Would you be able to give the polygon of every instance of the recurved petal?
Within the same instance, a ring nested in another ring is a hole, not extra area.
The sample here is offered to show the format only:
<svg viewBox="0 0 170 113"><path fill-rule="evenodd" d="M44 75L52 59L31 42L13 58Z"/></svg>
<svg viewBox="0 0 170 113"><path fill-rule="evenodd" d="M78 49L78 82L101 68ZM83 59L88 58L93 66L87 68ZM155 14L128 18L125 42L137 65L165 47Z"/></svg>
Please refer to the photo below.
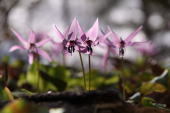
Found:
<svg viewBox="0 0 170 113"><path fill-rule="evenodd" d="M73 32L69 33L71 34L67 34L69 35L65 37L67 37L67 40L73 40L72 36L73 38Z"/></svg>
<svg viewBox="0 0 170 113"><path fill-rule="evenodd" d="M69 33L70 26L68 26L64 32L63 37L64 35L64 39L67 39L67 37Z"/></svg>
<svg viewBox="0 0 170 113"><path fill-rule="evenodd" d="M113 43L108 39L107 39L103 42L107 45L105 46L111 47L109 46L114 46L115 47Z"/></svg>
<svg viewBox="0 0 170 113"><path fill-rule="evenodd" d="M108 37L111 36L111 32L109 32L103 35L104 36L99 37L99 42L105 42L103 41L107 40Z"/></svg>
<svg viewBox="0 0 170 113"><path fill-rule="evenodd" d="M87 38L88 36L90 40L95 41L98 36L99 24L98 19L96 19L95 23L93 25L88 31L86 34Z"/></svg>
<svg viewBox="0 0 170 113"><path fill-rule="evenodd" d="M116 45L120 43L120 38L114 31L113 32L109 26L108 27L107 29L109 29L107 30L111 32L111 35L110 35L112 39L114 44Z"/></svg>
<svg viewBox="0 0 170 113"><path fill-rule="evenodd" d="M50 38L46 38L48 39L44 39L37 43L36 44L37 48L38 47L42 46L51 40Z"/></svg>
<svg viewBox="0 0 170 113"><path fill-rule="evenodd" d="M112 32L110 32L106 33L103 37L103 39L105 39L109 37L110 35L111 37Z"/></svg>
<svg viewBox="0 0 170 113"><path fill-rule="evenodd" d="M68 39L71 40L75 40L77 35L78 35L78 31L77 20L78 19L74 18L69 28L68 36L70 34L72 34L70 38Z"/></svg>
<svg viewBox="0 0 170 113"><path fill-rule="evenodd" d="M58 29L56 25L54 27L55 33L56 31L57 37L58 37L62 40L64 40L64 38L65 38L63 33L61 33L59 29Z"/></svg>
<svg viewBox="0 0 170 113"><path fill-rule="evenodd" d="M145 41L141 42L131 42L127 43L127 46L135 46L138 47L136 46L141 47L143 46L144 47L149 45L151 43L148 41Z"/></svg>
<svg viewBox="0 0 170 113"><path fill-rule="evenodd" d="M77 24L78 36L80 37L84 34L85 34L83 30L78 21L77 19Z"/></svg>
<svg viewBox="0 0 170 113"><path fill-rule="evenodd" d="M16 46L12 46L9 50L9 52L12 52L16 50L25 50L25 48L21 46L15 45Z"/></svg>
<svg viewBox="0 0 170 113"><path fill-rule="evenodd" d="M51 62L53 60L51 58L46 51L39 49L38 50L38 54L46 59Z"/></svg>
<svg viewBox="0 0 170 113"><path fill-rule="evenodd" d="M98 39L96 40L91 44L94 46L98 45L100 43Z"/></svg>
<svg viewBox="0 0 170 113"><path fill-rule="evenodd" d="M35 43L35 34L32 30L29 35L29 37L28 42L31 43Z"/></svg>
<svg viewBox="0 0 170 113"><path fill-rule="evenodd" d="M28 48L29 45L27 41L18 33L13 29L11 27L11 30L22 44L25 48Z"/></svg>
<svg viewBox="0 0 170 113"><path fill-rule="evenodd" d="M125 41L127 43L131 41L138 33L142 30L143 26L141 26L139 27L126 38Z"/></svg>

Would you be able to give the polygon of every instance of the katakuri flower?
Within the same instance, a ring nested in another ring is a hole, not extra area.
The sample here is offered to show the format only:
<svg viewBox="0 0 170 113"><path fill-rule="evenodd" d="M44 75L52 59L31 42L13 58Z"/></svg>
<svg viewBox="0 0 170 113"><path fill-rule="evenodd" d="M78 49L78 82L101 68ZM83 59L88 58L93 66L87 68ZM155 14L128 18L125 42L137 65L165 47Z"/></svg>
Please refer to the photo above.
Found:
<svg viewBox="0 0 170 113"><path fill-rule="evenodd" d="M29 60L29 64L32 64L34 60L38 58L40 56L41 56L48 60L49 61L51 61L51 59L47 52L41 49L40 47L47 43L47 42L51 40L50 38L43 39L37 42L36 41L36 33L35 33L32 31L30 32L28 40L25 40L20 34L15 31L16 30L11 29L12 31L21 43L23 45L19 46L21 45L15 45L11 47L9 51L12 52L16 50L26 50L28 53Z"/></svg>
<svg viewBox="0 0 170 113"><path fill-rule="evenodd" d="M81 37L81 42L83 46L84 47L82 52L84 53L91 54L93 53L93 51L92 47L97 45L98 43L99 45L98 34L99 28L99 24L98 19L97 19L91 28L85 33L83 31L81 27L79 27L79 30L84 33L83 34Z"/></svg>
<svg viewBox="0 0 170 113"><path fill-rule="evenodd" d="M71 53L71 54L75 52L75 50L79 51L80 43L78 40L78 36L80 33L78 31L78 22L76 18L74 18L74 19L69 27L65 32L66 33L62 33L55 25L55 30L57 35L61 40L62 41L58 43L58 42L53 41L54 45L57 45L55 46L60 47L61 50L65 53Z"/></svg>
<svg viewBox="0 0 170 113"><path fill-rule="evenodd" d="M84 53L91 55L92 55L93 51L93 47L97 45L101 42L112 33L110 32L105 35L99 36L99 31L100 33L99 28L99 23L97 18L95 22L90 29L86 32L83 31L78 22L78 30L80 34L83 34L80 36L81 40L80 38L80 43L82 44L81 48L81 52Z"/></svg>
<svg viewBox="0 0 170 113"><path fill-rule="evenodd" d="M125 52L125 47L130 46L132 46L144 44L148 41L140 42L134 42L132 41L135 36L141 31L142 27L141 25L140 27L139 27L127 37L123 40L121 37L120 37L114 32L109 28L112 33L111 35L113 42L112 42L115 46L115 47L119 49L119 56L123 57Z"/></svg>

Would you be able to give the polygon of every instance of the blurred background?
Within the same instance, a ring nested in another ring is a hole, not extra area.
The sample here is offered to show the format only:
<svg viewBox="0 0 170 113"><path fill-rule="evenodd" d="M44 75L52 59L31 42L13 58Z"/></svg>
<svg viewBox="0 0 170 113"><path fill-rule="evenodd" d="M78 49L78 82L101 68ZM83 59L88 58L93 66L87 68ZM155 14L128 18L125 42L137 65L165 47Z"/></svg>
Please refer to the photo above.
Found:
<svg viewBox="0 0 170 113"><path fill-rule="evenodd" d="M36 32L41 32L49 34L53 38L57 38L53 29L53 25L56 24L61 31L64 31L66 27L70 24L74 17L77 17L82 27L86 30L91 27L91 26L98 17L101 29L105 29L109 25L120 37L124 38L138 27L143 24L143 29L137 36L134 40L139 41L150 40L153 44L154 47L149 47L150 50L152 54L152 58L160 62L166 66L170 63L170 51L169 53L170 45L170 0L0 0L0 53L1 51L0 57L7 56L12 56L13 59L16 59L20 58L24 60L28 58L23 52L19 52L9 53L8 51L11 46L19 43L15 36L11 33L10 28L13 28L23 36L27 38L28 34L31 29ZM133 60L141 56L141 53L133 50L129 51L127 50L125 57ZM68 65L71 65L76 62L74 54L72 58L68 57L72 60L67 60ZM96 52L99 53L99 56L103 54L105 50L97 49L96 48ZM95 62L99 60L98 57L94 60L94 65L99 65L97 64L102 62Z"/></svg>
<svg viewBox="0 0 170 113"><path fill-rule="evenodd" d="M125 51L125 58L123 62L121 60L118 56L110 52L109 61L104 67L103 64L103 56L106 54L107 48L95 47L94 50L94 54L92 57L92 78L90 78L88 71L88 59L87 55L83 55L83 60L85 65L86 83L91 79L93 84L88 89L118 89L121 93L124 85L127 97L129 97L137 92L141 92L142 96L143 96L157 92L167 96L161 96L155 99L161 99L165 97L163 101L158 101L158 102L167 104L168 108L170 108L170 104L168 100L170 99L170 54L170 0L0 0L0 80L0 86L8 85L11 90L15 93L16 97L21 97L16 94L23 93L27 93L39 91L43 92L52 91L58 91L73 90L75 91L88 90L83 83L83 75L79 58L78 53L75 52L73 55L67 55L65 59L51 50L51 43L45 44L45 48L54 59L56 62L49 63L47 60L41 59L42 63L36 63L32 65L28 65L28 57L26 51L17 51L10 53L9 48L14 45L21 44L11 31L10 29L13 28L25 38L28 38L28 34L32 30L40 34L47 34L52 38L58 41L59 38L56 35L53 26L56 25L63 33L70 24L75 17L76 17L83 28L86 32L91 27L97 18L99 19L100 29L104 31L108 26L121 37L125 38L132 32L140 26L143 25L143 29L139 33L134 39L133 41L144 41L148 40L152 43L147 46L143 46L140 48L128 47ZM125 83L122 85L121 83L124 78ZM3 93L0 89L0 98ZM65 61L66 65L59 65L64 64ZM121 80L120 75L123 76ZM139 99L140 102L143 99Z"/></svg>

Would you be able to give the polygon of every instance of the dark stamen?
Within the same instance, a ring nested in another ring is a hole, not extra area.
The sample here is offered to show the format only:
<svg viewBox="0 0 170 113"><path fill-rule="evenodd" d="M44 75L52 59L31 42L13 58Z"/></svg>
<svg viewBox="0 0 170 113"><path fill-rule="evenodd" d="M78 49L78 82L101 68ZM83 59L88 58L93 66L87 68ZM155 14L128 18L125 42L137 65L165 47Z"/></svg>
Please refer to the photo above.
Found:
<svg viewBox="0 0 170 113"><path fill-rule="evenodd" d="M75 47L76 41L72 40L70 40L69 43L68 52L70 53L74 53L75 49Z"/></svg>
<svg viewBox="0 0 170 113"><path fill-rule="evenodd" d="M93 50L91 46L92 46L92 41L90 40L88 40L86 41L87 45L87 51L91 53L90 54L94 51Z"/></svg>
<svg viewBox="0 0 170 113"><path fill-rule="evenodd" d="M121 39L120 46L122 48L126 47L125 46L125 42L122 40Z"/></svg>
<svg viewBox="0 0 170 113"><path fill-rule="evenodd" d="M87 40L86 42L88 46L91 46L92 45L92 41L91 40Z"/></svg>
<svg viewBox="0 0 170 113"><path fill-rule="evenodd" d="M37 53L37 48L35 44L34 43L30 43L29 51L27 52L36 53Z"/></svg>
<svg viewBox="0 0 170 113"><path fill-rule="evenodd" d="M124 48L119 48L119 56L124 56Z"/></svg>
<svg viewBox="0 0 170 113"><path fill-rule="evenodd" d="M92 47L87 46L87 51L91 53L93 52L93 51Z"/></svg>

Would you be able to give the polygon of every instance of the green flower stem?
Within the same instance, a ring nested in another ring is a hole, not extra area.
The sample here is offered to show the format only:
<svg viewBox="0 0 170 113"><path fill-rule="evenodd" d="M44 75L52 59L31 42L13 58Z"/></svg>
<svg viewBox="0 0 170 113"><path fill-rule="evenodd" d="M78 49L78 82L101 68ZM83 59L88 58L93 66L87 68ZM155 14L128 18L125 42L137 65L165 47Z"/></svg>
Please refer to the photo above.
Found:
<svg viewBox="0 0 170 113"><path fill-rule="evenodd" d="M91 57L92 56L88 55L89 63L89 92L91 89L90 90L91 87Z"/></svg>
<svg viewBox="0 0 170 113"><path fill-rule="evenodd" d="M125 80L123 76L124 75L120 76L121 81L122 79L122 85L121 83L122 87L122 92L123 100L126 100L126 96L125 85ZM124 62L123 55L121 58L121 67L123 67Z"/></svg>
<svg viewBox="0 0 170 113"><path fill-rule="evenodd" d="M65 68L66 64L66 60L64 52L62 55L63 65Z"/></svg>
<svg viewBox="0 0 170 113"><path fill-rule="evenodd" d="M37 89L40 90L39 84L40 84L39 69L39 63L38 59L35 63L35 74L37 78Z"/></svg>
<svg viewBox="0 0 170 113"><path fill-rule="evenodd" d="M83 62L81 53L79 51L80 62L81 60L81 65L83 73L83 77L85 90L86 90L86 84L85 71Z"/></svg>
<svg viewBox="0 0 170 113"><path fill-rule="evenodd" d="M35 86L38 91L39 91L40 89L39 85L40 81L39 72L39 58L36 58L33 63L32 66L33 64L33 72L35 76L35 81L36 79L35 83L36 81Z"/></svg>

